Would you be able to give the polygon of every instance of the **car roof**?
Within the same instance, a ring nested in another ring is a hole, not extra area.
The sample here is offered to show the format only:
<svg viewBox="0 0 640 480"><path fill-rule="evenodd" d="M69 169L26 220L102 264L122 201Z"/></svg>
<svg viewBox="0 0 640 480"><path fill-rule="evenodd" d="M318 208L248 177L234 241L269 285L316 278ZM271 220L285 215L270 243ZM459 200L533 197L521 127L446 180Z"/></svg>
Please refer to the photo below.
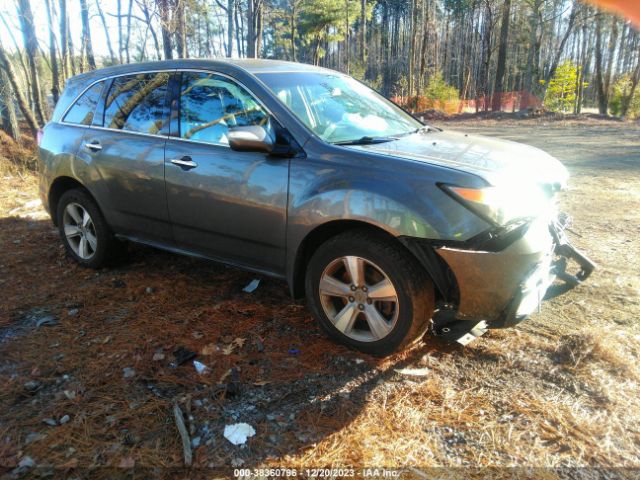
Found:
<svg viewBox="0 0 640 480"><path fill-rule="evenodd" d="M256 59L173 59L168 60L134 63L110 66L81 74L73 77L73 81L85 81L145 70L158 70L187 68L220 69L224 71L234 70L251 74L293 72L327 72L331 71L324 68L306 64L278 60Z"/></svg>

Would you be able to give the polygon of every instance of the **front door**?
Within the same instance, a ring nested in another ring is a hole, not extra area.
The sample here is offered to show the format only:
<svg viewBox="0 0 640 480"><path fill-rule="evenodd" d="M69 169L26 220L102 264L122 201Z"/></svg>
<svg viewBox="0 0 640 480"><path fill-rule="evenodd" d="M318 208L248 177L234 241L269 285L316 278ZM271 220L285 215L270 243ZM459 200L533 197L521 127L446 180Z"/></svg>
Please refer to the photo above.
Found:
<svg viewBox="0 0 640 480"><path fill-rule="evenodd" d="M168 209L177 246L211 257L281 275L284 271L286 216L289 160L254 152L235 152L228 147L227 134L229 126L268 125L269 115L246 89L228 77L212 73L186 71L178 74L179 93L172 108L177 114L177 128L179 136L168 138L165 151L165 172Z"/></svg>

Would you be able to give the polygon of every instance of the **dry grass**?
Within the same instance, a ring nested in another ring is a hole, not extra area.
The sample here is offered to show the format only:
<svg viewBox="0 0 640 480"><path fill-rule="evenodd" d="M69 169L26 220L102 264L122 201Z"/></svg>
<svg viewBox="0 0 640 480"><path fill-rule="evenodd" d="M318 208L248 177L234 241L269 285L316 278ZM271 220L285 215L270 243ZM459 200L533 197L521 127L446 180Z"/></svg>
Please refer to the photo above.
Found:
<svg viewBox="0 0 640 480"><path fill-rule="evenodd" d="M572 167L576 177L565 206L578 218L578 243L602 265L589 283L547 304L544 311L516 329L492 332L465 349L429 340L417 347L382 360L355 353L324 339L302 304L290 301L283 283L265 278L252 295L240 291L254 276L229 268L138 247L132 248L127 262L117 268L95 272L78 268L65 255L52 225L44 220L39 206L24 207L37 196L34 175L4 171L0 194L0 434L0 474L11 470L26 454L58 475L89 472L92 478L119 478L134 463L143 477L194 478L232 475L232 464L247 467L403 467L408 478L474 478L487 475L489 465L492 477L550 478L588 475L584 470L541 470L537 468L640 468L640 365L640 331L635 320L640 312L638 270L637 200L638 169L603 169L578 159ZM182 450L170 407L175 400L187 414L187 426L203 443L195 449L193 470L182 470ZM244 448L234 447L221 436L224 425L238 421L251 423L258 432ZM190 363L174 368L172 352L180 345L199 353L198 359L211 368L207 375L198 375ZM425 377L409 377L395 371L409 366L429 369ZM36 319L53 314L58 324L36 328ZM45 418L59 419L69 414L70 422L53 427L43 424ZM24 387L27 381L38 381L35 393ZM123 378L124 367L135 369L133 378ZM462 470L427 470L432 467L467 467ZM502 470L497 467L528 467L535 470ZM599 133L585 127L583 134L592 138ZM596 190L593 185L611 185L612 189ZM613 152L616 138L608 139ZM152 360L161 351L165 359Z"/></svg>

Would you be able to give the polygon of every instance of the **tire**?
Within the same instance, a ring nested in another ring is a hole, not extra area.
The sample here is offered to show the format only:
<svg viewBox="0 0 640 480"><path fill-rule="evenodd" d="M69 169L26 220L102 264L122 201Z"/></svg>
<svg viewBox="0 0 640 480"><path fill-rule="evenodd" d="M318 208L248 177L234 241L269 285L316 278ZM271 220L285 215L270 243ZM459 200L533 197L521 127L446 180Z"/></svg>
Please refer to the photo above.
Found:
<svg viewBox="0 0 640 480"><path fill-rule="evenodd" d="M97 205L88 193L80 189L72 189L64 193L58 203L56 214L59 234L67 252L76 262L85 267L96 269L101 268L110 264L120 257L123 250L123 244L115 238L112 231L106 222ZM89 220L87 223L85 213L89 216ZM84 247L81 246L84 238Z"/></svg>
<svg viewBox="0 0 640 480"><path fill-rule="evenodd" d="M428 328L434 309L435 298L433 285L427 274L407 251L382 235L362 230L354 230L333 237L320 246L311 258L306 271L305 290L311 312L328 335L339 342L366 353L383 356L404 348L421 338ZM352 272L365 281L353 282Z"/></svg>

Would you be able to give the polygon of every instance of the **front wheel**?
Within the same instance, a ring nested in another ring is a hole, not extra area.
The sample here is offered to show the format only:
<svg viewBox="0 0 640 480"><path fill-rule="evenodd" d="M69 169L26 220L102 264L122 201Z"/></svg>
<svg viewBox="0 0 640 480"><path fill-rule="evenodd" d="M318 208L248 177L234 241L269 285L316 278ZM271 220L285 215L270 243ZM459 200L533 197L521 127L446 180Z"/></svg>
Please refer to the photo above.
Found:
<svg viewBox="0 0 640 480"><path fill-rule="evenodd" d="M434 309L434 289L429 278L407 251L391 240L367 231L350 231L329 240L314 253L307 268L306 293L311 310L323 329L333 338L347 345L367 353L384 356L410 344L425 334Z"/></svg>

